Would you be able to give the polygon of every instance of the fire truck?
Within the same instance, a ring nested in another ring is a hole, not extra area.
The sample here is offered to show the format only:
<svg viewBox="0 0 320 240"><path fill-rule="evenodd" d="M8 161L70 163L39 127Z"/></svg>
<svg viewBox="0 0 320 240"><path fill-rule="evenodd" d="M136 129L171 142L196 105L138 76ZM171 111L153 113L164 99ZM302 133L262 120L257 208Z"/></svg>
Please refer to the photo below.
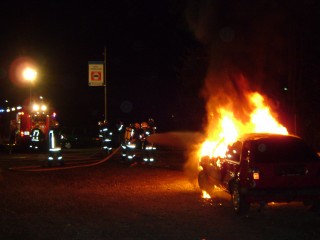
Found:
<svg viewBox="0 0 320 240"><path fill-rule="evenodd" d="M39 149L47 147L48 135L51 128L57 128L59 124L56 118L56 113L51 110L42 102L40 103L33 103L32 105L20 107L3 109L0 112L0 120L1 124L0 137L0 144L14 146L18 147L27 148Z"/></svg>

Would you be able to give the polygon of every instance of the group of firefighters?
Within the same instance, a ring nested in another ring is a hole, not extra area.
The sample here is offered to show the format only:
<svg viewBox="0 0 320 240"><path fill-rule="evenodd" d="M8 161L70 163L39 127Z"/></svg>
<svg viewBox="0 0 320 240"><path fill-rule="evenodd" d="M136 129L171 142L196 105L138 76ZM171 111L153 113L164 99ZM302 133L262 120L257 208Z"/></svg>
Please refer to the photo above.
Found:
<svg viewBox="0 0 320 240"><path fill-rule="evenodd" d="M121 152L122 160L132 163L137 163L139 162L152 164L155 160L155 147L152 143L148 141L148 137L156 132L156 127L153 119L149 118L148 120L140 123L137 122L124 127L123 121L119 121L115 124L110 124L106 121L99 122L99 136L101 140L102 148L106 154L110 154L113 149L120 148ZM54 114L40 113L27 113L19 112L14 120L10 121L10 146L20 144L27 147L31 150L43 150L47 149L49 153L48 160L48 166L52 166L56 164L63 165L63 162L61 148L61 133L59 129L59 124L56 120ZM12 149L10 148L10 153Z"/></svg>
<svg viewBox="0 0 320 240"><path fill-rule="evenodd" d="M139 162L152 164L155 160L155 151L156 149L151 142L148 141L148 136L155 133L156 129L154 120L151 118L146 121L140 123L136 122L126 127L124 126L123 122L120 121L112 127L105 121L99 122L100 130L100 137L102 140L102 147L108 155L114 148L121 147L121 152L122 160L126 161L130 163L137 163Z"/></svg>

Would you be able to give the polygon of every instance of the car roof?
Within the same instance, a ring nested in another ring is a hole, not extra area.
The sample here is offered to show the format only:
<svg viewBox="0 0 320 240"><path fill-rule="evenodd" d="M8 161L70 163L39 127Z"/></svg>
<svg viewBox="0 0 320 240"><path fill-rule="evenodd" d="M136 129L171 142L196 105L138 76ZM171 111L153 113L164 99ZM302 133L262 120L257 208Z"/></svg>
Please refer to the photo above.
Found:
<svg viewBox="0 0 320 240"><path fill-rule="evenodd" d="M301 139L301 138L295 135L286 135L282 134L268 133L248 133L241 135L238 139L238 140L243 141L254 140L258 140L263 138L272 139L277 138L277 139L281 138L285 139L286 138L290 138Z"/></svg>

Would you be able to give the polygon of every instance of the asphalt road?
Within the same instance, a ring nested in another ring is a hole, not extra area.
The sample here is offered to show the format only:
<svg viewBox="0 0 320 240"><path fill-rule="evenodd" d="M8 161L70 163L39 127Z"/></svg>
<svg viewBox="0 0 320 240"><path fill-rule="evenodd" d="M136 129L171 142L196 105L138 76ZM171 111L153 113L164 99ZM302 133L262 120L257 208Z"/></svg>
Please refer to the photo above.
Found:
<svg viewBox="0 0 320 240"><path fill-rule="evenodd" d="M7 151L4 150L0 152L0 166L3 169L8 169L17 167L32 166L36 166L38 167L47 165L48 153L46 152L36 152L16 151L11 154ZM86 148L82 149L62 149L64 161L67 163L74 163L84 161L100 160L103 157L100 150L97 148Z"/></svg>
<svg viewBox="0 0 320 240"><path fill-rule="evenodd" d="M253 206L249 214L241 217L235 215L231 207L229 196L223 193L219 193L213 199L203 199L193 175L183 167L186 161L182 151L159 150L157 162L153 165L131 164L121 162L118 152L109 159L94 150L76 150L63 153L67 165L52 171L42 165L45 155L37 154L30 155L16 154L9 156L5 154L0 154L0 168L2 169L0 187L0 233L1 239L200 239L312 239L319 239L320 233L320 216L307 210L301 203L279 204L270 204L262 212L258 210L258 206ZM44 169L44 171L24 171L29 169ZM70 166L79 166L74 168Z"/></svg>

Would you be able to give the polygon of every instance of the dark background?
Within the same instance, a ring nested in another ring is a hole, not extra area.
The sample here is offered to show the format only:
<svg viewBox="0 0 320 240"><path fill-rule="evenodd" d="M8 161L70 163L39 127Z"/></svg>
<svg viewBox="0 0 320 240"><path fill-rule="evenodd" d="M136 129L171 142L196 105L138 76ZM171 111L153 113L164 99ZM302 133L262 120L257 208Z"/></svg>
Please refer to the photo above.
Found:
<svg viewBox="0 0 320 240"><path fill-rule="evenodd" d="M78 124L85 123L96 124L98 120L104 119L104 87L88 87L88 61L104 61L104 47L106 48L107 72L108 120L122 119L127 122L145 120L150 117L156 118L170 118L174 110L174 98L179 88L177 74L186 46L193 44L192 35L187 29L183 19L183 9L180 3L176 3L169 1L154 2L144 1L107 1L95 3L26 3L2 9L4 23L2 20L3 30L1 45L2 56L1 61L1 95L13 101L21 100L29 91L28 85L18 87L10 82L8 71L13 61L19 57L32 57L39 65L39 78L32 89L33 93L37 92L50 100L51 104L56 108L63 124Z"/></svg>
<svg viewBox="0 0 320 240"><path fill-rule="evenodd" d="M104 87L88 87L88 61L102 61L104 57L103 52L106 47L107 71L108 121L114 121L120 119L127 123L145 120L150 117L154 118L161 131L172 130L202 130L206 120L205 105L208 95L217 93L217 89L224 89L225 79L216 79L223 72L233 76L240 73L245 76L252 90L258 90L271 98L277 104L280 118L291 131L309 139L317 145L319 141L319 76L319 4L314 0L302 1L249 1L172 0L154 1L123 0L119 1L77 2L61 2L54 1L1 4L0 77L0 107L6 98L13 103L20 103L28 96L29 90L28 86L15 83L9 73L15 60L22 57L32 58L39 65L39 78L32 90L48 99L57 112L62 125L96 125L98 121L104 119ZM239 92L237 80L230 77L235 89Z"/></svg>

